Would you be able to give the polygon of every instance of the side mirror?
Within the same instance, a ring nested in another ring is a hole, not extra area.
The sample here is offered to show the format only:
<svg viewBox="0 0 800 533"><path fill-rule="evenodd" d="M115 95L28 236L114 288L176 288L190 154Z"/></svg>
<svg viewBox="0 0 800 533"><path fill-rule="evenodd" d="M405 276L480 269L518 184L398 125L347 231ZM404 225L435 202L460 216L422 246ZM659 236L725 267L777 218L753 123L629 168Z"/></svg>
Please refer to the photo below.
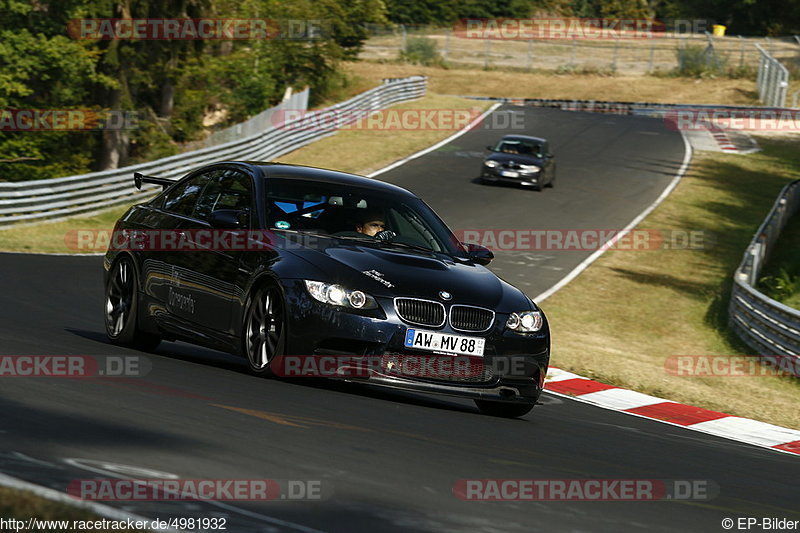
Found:
<svg viewBox="0 0 800 533"><path fill-rule="evenodd" d="M229 229L233 230L238 229L242 226L240 219L241 211L230 209L220 209L212 212L209 217L209 221L212 227L219 229Z"/></svg>
<svg viewBox="0 0 800 533"><path fill-rule="evenodd" d="M550 159L554 157L554 155L549 153L545 155L545 158Z"/></svg>
<svg viewBox="0 0 800 533"><path fill-rule="evenodd" d="M487 144L486 149L492 152L494 152L495 151L493 146L489 145L488 146Z"/></svg>
<svg viewBox="0 0 800 533"><path fill-rule="evenodd" d="M468 254L468 258L472 261L481 265L488 265L494 258L493 252L487 248L483 246L475 244L465 244L464 245Z"/></svg>

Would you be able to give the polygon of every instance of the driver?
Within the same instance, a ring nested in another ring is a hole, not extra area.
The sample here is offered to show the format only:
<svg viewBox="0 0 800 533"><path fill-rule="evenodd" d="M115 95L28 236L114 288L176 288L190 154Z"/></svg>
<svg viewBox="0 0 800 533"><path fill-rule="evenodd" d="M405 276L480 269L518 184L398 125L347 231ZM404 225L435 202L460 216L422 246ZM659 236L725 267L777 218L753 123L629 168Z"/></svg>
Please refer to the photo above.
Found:
<svg viewBox="0 0 800 533"><path fill-rule="evenodd" d="M386 229L385 217L381 212L376 211L364 213L356 227L356 231L363 234L373 237Z"/></svg>

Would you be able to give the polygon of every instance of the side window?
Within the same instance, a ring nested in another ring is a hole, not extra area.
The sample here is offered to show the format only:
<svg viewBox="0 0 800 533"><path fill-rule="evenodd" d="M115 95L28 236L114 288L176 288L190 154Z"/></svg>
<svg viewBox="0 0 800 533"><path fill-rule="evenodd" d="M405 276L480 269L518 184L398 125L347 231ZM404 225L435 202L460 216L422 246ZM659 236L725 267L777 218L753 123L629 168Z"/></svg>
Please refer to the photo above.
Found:
<svg viewBox="0 0 800 533"><path fill-rule="evenodd" d="M214 171L213 178L203 192L193 213L196 218L206 220L213 211L221 209L230 209L243 212L241 220L245 226L249 226L249 221L252 201L251 180L247 175L239 171L231 169Z"/></svg>
<svg viewBox="0 0 800 533"><path fill-rule="evenodd" d="M207 175L201 174L175 187L166 193L162 206L166 210L180 215L191 216L201 192L207 180Z"/></svg>

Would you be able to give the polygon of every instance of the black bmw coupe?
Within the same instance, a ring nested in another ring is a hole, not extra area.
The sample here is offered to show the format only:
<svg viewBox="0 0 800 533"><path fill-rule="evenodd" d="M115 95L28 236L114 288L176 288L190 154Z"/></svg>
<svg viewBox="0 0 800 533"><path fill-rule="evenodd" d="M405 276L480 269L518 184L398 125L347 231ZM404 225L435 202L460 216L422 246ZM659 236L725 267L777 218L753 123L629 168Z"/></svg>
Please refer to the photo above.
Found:
<svg viewBox="0 0 800 533"><path fill-rule="evenodd" d="M556 175L556 163L547 140L540 138L521 135L506 135L493 146L486 146L490 153L484 160L480 178L483 183L504 183L515 184L533 188L540 191L544 187L554 187Z"/></svg>
<svg viewBox="0 0 800 533"><path fill-rule="evenodd" d="M244 356L255 373L298 376L289 369L326 369L318 375L414 391L446 394L474 399L481 412L516 418L533 408L542 390L550 353L549 327L543 312L521 291L500 279L484 266L494 257L488 249L462 243L426 203L405 189L373 179L330 170L261 162L222 162L197 169L177 181L135 174L135 183L159 183L164 190L152 200L129 209L117 223L105 261L105 325L111 342L153 350L161 340L180 340Z"/></svg>

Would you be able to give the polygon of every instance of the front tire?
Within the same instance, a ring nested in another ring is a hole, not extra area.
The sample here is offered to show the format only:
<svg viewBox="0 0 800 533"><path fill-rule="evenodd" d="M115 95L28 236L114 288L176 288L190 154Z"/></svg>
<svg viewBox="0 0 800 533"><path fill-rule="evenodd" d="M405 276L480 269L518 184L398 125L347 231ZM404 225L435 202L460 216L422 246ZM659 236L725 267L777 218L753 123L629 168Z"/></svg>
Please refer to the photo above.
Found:
<svg viewBox="0 0 800 533"><path fill-rule="evenodd" d="M536 403L514 403L486 400L474 400L478 408L483 414L506 418L517 418L523 416L531 411Z"/></svg>
<svg viewBox="0 0 800 533"><path fill-rule="evenodd" d="M248 360L251 371L256 374L272 376L274 372L272 365L275 360L284 354L286 333L285 306L282 294L278 287L273 283L268 283L260 286L253 292L245 314L245 320L243 332L243 350Z"/></svg>
<svg viewBox="0 0 800 533"><path fill-rule="evenodd" d="M135 267L131 258L124 256L114 264L109 275L105 290L105 323L107 336L111 343L118 345L131 347L147 351L153 350L161 343L161 338L156 335L141 331L138 327L138 284Z"/></svg>

